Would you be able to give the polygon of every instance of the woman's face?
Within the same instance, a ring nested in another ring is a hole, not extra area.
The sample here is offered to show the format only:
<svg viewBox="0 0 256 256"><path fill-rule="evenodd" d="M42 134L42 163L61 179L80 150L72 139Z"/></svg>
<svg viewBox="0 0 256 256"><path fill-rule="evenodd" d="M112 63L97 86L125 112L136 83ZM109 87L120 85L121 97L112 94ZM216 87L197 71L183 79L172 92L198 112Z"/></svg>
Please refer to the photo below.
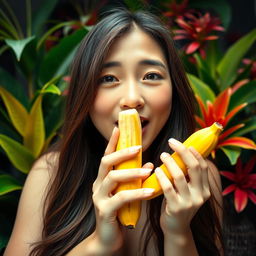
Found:
<svg viewBox="0 0 256 256"><path fill-rule="evenodd" d="M94 103L90 111L90 115L93 123L100 133L109 141L113 128L117 125L118 115L120 111L132 108L136 108L142 120L143 134L143 151L148 148L156 137L168 119L171 110L172 96L172 85L167 63L162 50L158 44L148 35L135 26L131 31L120 38L113 44L105 61L103 70L101 71L99 86Z"/></svg>

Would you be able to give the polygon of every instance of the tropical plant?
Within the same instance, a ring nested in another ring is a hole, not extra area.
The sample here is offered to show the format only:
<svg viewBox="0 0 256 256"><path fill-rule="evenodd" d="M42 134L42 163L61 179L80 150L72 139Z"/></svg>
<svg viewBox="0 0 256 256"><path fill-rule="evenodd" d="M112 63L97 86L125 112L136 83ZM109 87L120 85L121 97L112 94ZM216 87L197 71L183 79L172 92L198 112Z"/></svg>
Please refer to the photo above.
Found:
<svg viewBox="0 0 256 256"><path fill-rule="evenodd" d="M0 54L8 57L12 72L0 67L0 156L2 160L0 168L0 206L1 210L0 217L0 250L5 247L11 231L16 211L18 199L27 174L38 157L47 150L48 146L59 136L59 130L62 124L62 115L65 97L63 93L67 84L63 78L68 72L69 66L79 43L90 28L82 24L80 20L56 21L52 24L46 23L58 2L57 0L46 0L43 4L44 8L40 7L32 17L32 8L30 0L24 1L26 5L26 28L24 32L10 4L6 0L2 0L0 7ZM55 32L61 29L67 30L72 25L74 29L60 39L50 49L46 47L46 40Z"/></svg>
<svg viewBox="0 0 256 256"><path fill-rule="evenodd" d="M226 187L223 191L223 195L226 195L230 193L234 192L234 203L236 211L239 212L243 211L247 205L249 198L255 205L256 203L256 195L254 191L252 191L256 189L256 174L251 174L251 173L256 166L256 154L254 154L246 164L243 164L241 158L239 158L235 167L235 172L225 171L221 171L221 174L228 179L232 181L232 184Z"/></svg>
<svg viewBox="0 0 256 256"><path fill-rule="evenodd" d="M187 70L187 75L198 102L198 110L195 118L200 129L210 125L215 121L221 123L224 129L220 137L216 148L211 155L215 163L219 169L234 171L234 167L244 150L255 150L256 124L255 112L256 98L255 61L255 56L249 52L256 40L256 28L243 36L228 48L224 49L222 43L223 32L227 29L231 20L231 12L230 7L226 1L220 0L215 1L187 0L174 0L170 1L156 1L154 2L161 11L160 15L173 33L173 38L181 45L180 50L183 61ZM125 0L126 4L134 9L140 7L139 0L135 1ZM151 4L149 0L143 2L147 4ZM154 11L157 8L150 8Z"/></svg>
<svg viewBox="0 0 256 256"><path fill-rule="evenodd" d="M66 86L69 80L68 73L68 68L79 43L97 19L99 8L108 1L94 1L97 8L91 8L89 15L76 5L77 18L67 18L49 21L57 5L58 0L44 0L41 7L32 12L31 0L26 0L26 30L22 28L16 16L7 0L0 0L0 51L1 59L7 59L11 66L10 70L3 67L2 62L0 69L0 156L1 160L0 173L0 250L5 247L11 231L21 190L27 174L33 164L37 159L59 135L59 130L62 124L62 114L66 90ZM174 39L179 39L181 54L188 72L187 74L198 101L198 112L196 118L199 128L209 125L212 121L219 121L224 127L218 146L212 155L224 178L233 182L223 191L223 195L235 192L235 209L239 212L245 209L248 198L255 204L255 179L252 166L254 160L243 159L251 162L243 167L240 160L243 152L255 150L256 126L255 110L256 98L255 57L249 51L256 39L256 29L246 34L226 50L221 46L223 28L227 29L231 19L231 12L228 3L222 0L209 1L199 0L160 0L154 2L154 6L148 5L151 11L160 10L162 18L174 33ZM122 0L131 10L140 9L145 5L150 4L151 0Z"/></svg>

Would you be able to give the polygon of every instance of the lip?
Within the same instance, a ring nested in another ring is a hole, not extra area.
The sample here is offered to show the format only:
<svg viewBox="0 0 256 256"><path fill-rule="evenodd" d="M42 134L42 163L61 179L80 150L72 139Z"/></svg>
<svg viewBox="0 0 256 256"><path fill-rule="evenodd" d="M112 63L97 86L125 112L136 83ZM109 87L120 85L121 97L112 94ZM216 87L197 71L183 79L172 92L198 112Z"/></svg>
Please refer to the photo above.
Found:
<svg viewBox="0 0 256 256"><path fill-rule="evenodd" d="M141 125L143 122L147 122L145 126L147 126L149 122L149 118L143 117L145 116L140 116ZM118 121L117 119L114 123L115 126L118 127Z"/></svg>

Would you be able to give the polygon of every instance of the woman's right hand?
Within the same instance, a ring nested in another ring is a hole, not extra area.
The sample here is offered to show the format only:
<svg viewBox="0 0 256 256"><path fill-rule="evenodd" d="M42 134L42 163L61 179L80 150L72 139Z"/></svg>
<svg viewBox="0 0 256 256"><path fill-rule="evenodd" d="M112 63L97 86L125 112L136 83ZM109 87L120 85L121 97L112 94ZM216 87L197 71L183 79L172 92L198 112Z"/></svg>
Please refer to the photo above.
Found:
<svg viewBox="0 0 256 256"><path fill-rule="evenodd" d="M144 189L126 190L113 194L114 190L119 183L133 180L138 178L145 179L149 176L153 168L153 163L147 163L141 168L130 170L131 169L114 171L112 167L126 160L133 158L141 149L141 147L132 147L114 152L115 151L119 135L119 131L118 128L114 128L113 132L108 144L104 155L102 158L99 168L98 175L93 185L93 201L96 213L96 225L95 236L100 246L106 251L110 253L119 249L124 244L119 222L117 220L117 210L127 203L136 200L141 200L150 196L153 194Z"/></svg>

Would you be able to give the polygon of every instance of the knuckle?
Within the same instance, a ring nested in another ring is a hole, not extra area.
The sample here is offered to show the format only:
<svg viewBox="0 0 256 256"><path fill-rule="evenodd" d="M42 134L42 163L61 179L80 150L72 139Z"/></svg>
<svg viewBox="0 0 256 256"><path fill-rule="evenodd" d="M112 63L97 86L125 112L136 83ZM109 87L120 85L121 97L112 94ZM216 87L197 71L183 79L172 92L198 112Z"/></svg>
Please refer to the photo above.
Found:
<svg viewBox="0 0 256 256"><path fill-rule="evenodd" d="M97 194L98 193L93 193L92 195L92 199L93 203L95 206L96 208L97 205L97 200L98 202L97 197L98 199Z"/></svg>
<svg viewBox="0 0 256 256"><path fill-rule="evenodd" d="M121 201L125 201L126 197L125 196L125 192L123 191L118 192L116 195L115 193L115 198L116 196L117 200Z"/></svg>
<svg viewBox="0 0 256 256"><path fill-rule="evenodd" d="M168 194L172 192L172 190L173 190L171 185L165 187L164 186L163 191Z"/></svg>
<svg viewBox="0 0 256 256"><path fill-rule="evenodd" d="M185 178L183 174L175 174L177 175L173 176L174 180L179 182L184 180Z"/></svg>
<svg viewBox="0 0 256 256"><path fill-rule="evenodd" d="M208 165L206 161L204 160L203 159L201 166L202 169L207 170L208 169Z"/></svg>
<svg viewBox="0 0 256 256"><path fill-rule="evenodd" d="M116 174L115 171L111 170L110 170L107 175L107 178L111 180L115 180L116 175L114 174Z"/></svg>
<svg viewBox="0 0 256 256"><path fill-rule="evenodd" d="M97 186L97 182L95 181L92 186L92 192L94 193L96 190Z"/></svg>
<svg viewBox="0 0 256 256"><path fill-rule="evenodd" d="M198 196L195 201L194 204L197 206L201 206L204 202L204 198L202 196Z"/></svg>
<svg viewBox="0 0 256 256"><path fill-rule="evenodd" d="M188 152L188 148L187 148L183 145L181 145L179 149L179 152L182 154L187 154Z"/></svg>
<svg viewBox="0 0 256 256"><path fill-rule="evenodd" d="M186 200L186 201L183 205L183 209L188 210L192 208L193 206L193 205L192 201L188 200Z"/></svg>
<svg viewBox="0 0 256 256"><path fill-rule="evenodd" d="M109 157L107 156L109 155L106 155L101 158L101 163L103 166L107 166Z"/></svg>
<svg viewBox="0 0 256 256"><path fill-rule="evenodd" d="M199 162L194 162L192 163L190 168L195 169L199 169L200 167L200 166Z"/></svg>
<svg viewBox="0 0 256 256"><path fill-rule="evenodd" d="M211 193L209 189L207 189L204 193L204 197L206 200L210 198L211 197Z"/></svg>

